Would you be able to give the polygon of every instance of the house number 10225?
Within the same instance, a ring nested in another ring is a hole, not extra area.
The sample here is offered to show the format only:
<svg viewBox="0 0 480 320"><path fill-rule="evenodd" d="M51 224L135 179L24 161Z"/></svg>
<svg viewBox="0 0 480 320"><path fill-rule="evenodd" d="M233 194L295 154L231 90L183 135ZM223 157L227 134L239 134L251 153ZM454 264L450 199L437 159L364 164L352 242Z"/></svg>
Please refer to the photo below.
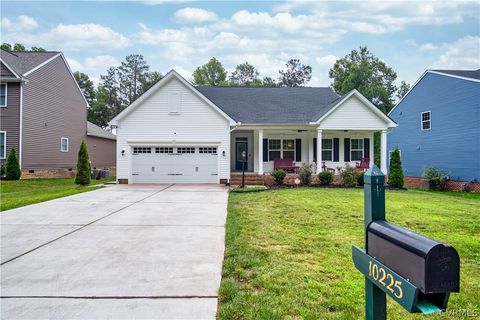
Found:
<svg viewBox="0 0 480 320"><path fill-rule="evenodd" d="M402 282L394 279L393 275L385 271L384 267L380 267L375 263L369 260L369 276L379 283L394 295L396 298L401 299L403 298L403 291L401 286Z"/></svg>

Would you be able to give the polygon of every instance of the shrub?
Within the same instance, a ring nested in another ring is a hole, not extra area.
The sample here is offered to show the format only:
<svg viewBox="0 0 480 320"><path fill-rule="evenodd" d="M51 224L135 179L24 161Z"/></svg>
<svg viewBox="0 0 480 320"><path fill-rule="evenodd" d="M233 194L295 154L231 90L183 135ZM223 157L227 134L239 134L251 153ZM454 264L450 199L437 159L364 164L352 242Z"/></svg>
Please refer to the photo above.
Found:
<svg viewBox="0 0 480 320"><path fill-rule="evenodd" d="M445 189L445 185L448 180L448 177L444 170L439 169L434 166L427 166L422 174L422 178L429 180L430 186L432 189L437 190L441 190Z"/></svg>
<svg viewBox="0 0 480 320"><path fill-rule="evenodd" d="M7 158L5 166L5 171L6 179L9 180L19 180L21 176L21 171L18 160L16 156L16 149L12 148Z"/></svg>
<svg viewBox="0 0 480 320"><path fill-rule="evenodd" d="M321 185L328 185L332 182L334 177L332 172L327 171L323 171L318 174L318 178L320 182Z"/></svg>
<svg viewBox="0 0 480 320"><path fill-rule="evenodd" d="M299 177L303 185L310 185L311 180L312 170L310 166L305 164L301 166L299 173Z"/></svg>
<svg viewBox="0 0 480 320"><path fill-rule="evenodd" d="M5 166L2 164L0 167L0 177L4 177L5 173Z"/></svg>
<svg viewBox="0 0 480 320"><path fill-rule="evenodd" d="M402 165L400 157L400 152L397 146L391 154L390 159L390 172L388 178L388 184L391 188L392 187L402 188L404 184L404 176L402 168Z"/></svg>
<svg viewBox="0 0 480 320"><path fill-rule="evenodd" d="M271 176L273 176L276 184L278 185L282 185L286 176L286 171L282 169L276 169L271 172Z"/></svg>
<svg viewBox="0 0 480 320"><path fill-rule="evenodd" d="M90 184L91 167L90 165L88 153L87 148L85 141L82 141L79 149L77 163L77 171L75 181L76 184L82 185L84 186Z"/></svg>
<svg viewBox="0 0 480 320"><path fill-rule="evenodd" d="M341 176L343 181L343 185L346 187L355 187L357 184L358 171L353 167L347 164L343 170L342 169Z"/></svg>
<svg viewBox="0 0 480 320"><path fill-rule="evenodd" d="M364 184L364 178L365 172L361 171L362 172L357 172L357 183L359 186L363 186Z"/></svg>

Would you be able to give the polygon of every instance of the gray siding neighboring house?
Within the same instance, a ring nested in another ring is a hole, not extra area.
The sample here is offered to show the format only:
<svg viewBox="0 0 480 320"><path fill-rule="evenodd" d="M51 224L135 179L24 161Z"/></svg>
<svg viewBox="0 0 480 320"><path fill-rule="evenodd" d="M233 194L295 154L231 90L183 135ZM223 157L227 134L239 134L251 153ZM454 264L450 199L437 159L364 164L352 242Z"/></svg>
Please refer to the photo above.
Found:
<svg viewBox="0 0 480 320"><path fill-rule="evenodd" d="M87 122L87 144L89 156L91 162L92 168L98 168L102 169L106 167L110 168L115 166L116 162L116 137L114 134L110 133L90 122Z"/></svg>
<svg viewBox="0 0 480 320"><path fill-rule="evenodd" d="M1 49L1 84L7 86L7 106L0 108L1 116L1 131L7 133L6 153L13 147L18 151L24 178L30 175L41 176L41 172L46 172L45 176L55 176L55 172L64 173L57 176L69 176L75 168L78 149L82 140L87 138L87 109L88 105L79 88L61 52L7 52ZM110 157L115 158L115 150Z"/></svg>

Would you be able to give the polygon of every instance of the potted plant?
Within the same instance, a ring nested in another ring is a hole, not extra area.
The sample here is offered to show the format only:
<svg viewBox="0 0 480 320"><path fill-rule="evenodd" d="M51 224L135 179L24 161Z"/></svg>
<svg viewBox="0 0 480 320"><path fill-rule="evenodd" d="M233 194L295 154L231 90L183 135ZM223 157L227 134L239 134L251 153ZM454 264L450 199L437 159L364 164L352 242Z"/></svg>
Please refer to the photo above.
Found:
<svg viewBox="0 0 480 320"><path fill-rule="evenodd" d="M429 190L440 190L444 189L445 185L445 184L448 180L448 176L447 175L444 171L439 169L434 166L429 166L427 167L426 167L422 175L423 180L422 181L422 188Z"/></svg>

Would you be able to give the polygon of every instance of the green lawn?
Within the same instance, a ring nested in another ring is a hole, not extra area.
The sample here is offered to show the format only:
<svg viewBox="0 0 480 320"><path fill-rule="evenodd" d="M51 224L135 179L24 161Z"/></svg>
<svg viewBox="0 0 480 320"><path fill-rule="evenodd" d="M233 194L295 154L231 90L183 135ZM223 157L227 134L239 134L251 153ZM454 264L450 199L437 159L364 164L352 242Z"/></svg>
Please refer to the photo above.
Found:
<svg viewBox="0 0 480 320"><path fill-rule="evenodd" d="M116 177L111 177L101 180L93 180L90 186L83 187L74 184L74 178L62 179L30 179L15 181L0 181L0 207L1 211L7 210L45 201L63 197L83 192L95 190L102 187L95 185L110 181L114 181Z"/></svg>
<svg viewBox="0 0 480 320"><path fill-rule="evenodd" d="M364 319L364 278L355 268L351 259L351 244L363 246L363 189L338 189L300 188L251 193L230 193L227 223L225 256L219 302L218 319ZM461 260L461 292L450 296L449 310L468 309L480 316L480 194L427 192L418 190L403 191L387 191L387 220L438 240L450 243L458 250ZM388 298L388 319L421 319L425 316L409 314ZM446 319L439 315L426 317L430 319Z"/></svg>

